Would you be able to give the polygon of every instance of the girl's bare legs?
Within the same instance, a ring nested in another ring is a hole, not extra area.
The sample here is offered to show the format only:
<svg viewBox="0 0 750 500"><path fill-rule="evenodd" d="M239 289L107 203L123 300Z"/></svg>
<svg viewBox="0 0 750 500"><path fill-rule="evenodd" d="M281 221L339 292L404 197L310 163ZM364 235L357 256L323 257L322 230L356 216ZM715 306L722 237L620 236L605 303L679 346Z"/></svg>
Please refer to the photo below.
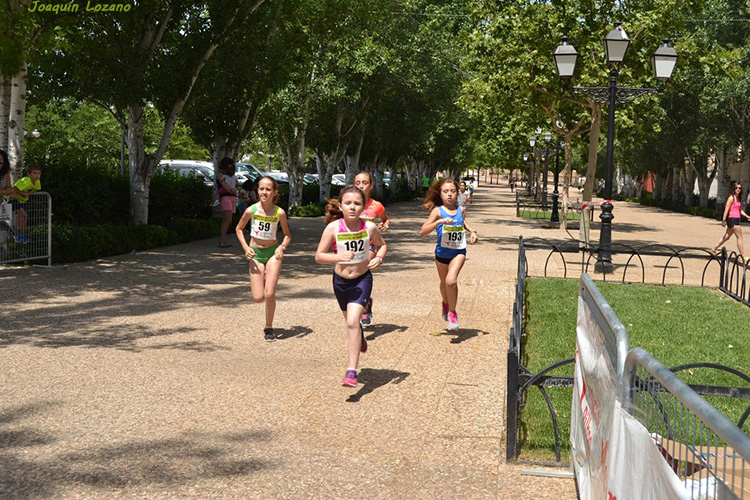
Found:
<svg viewBox="0 0 750 500"><path fill-rule="evenodd" d="M265 309L266 317L266 326L272 326L276 307L276 296L277 286L282 264L274 255L267 262L265 266L265 279L264 296L266 305Z"/></svg>
<svg viewBox="0 0 750 500"><path fill-rule="evenodd" d="M447 303L450 311L455 313L457 304L458 291L457 282L458 276L464 264L466 255L458 255L451 260L449 264L444 264L436 260L436 265L440 280L440 290L443 302Z"/></svg>
<svg viewBox="0 0 750 500"><path fill-rule="evenodd" d="M360 331L360 320L364 307L360 304L351 302L347 304L347 310L343 312L346 324L347 338L348 368L358 369L359 356L361 351L362 339Z"/></svg>
<svg viewBox="0 0 750 500"><path fill-rule="evenodd" d="M712 252L716 252L726 241L730 239L734 228L727 228L725 233L720 241L712 248Z"/></svg>
<svg viewBox="0 0 750 500"><path fill-rule="evenodd" d="M251 290L254 302L259 303L263 302L265 298L265 289L264 280L266 268L265 264L261 264L254 260L250 260L249 263L249 274L251 286Z"/></svg>
<svg viewBox="0 0 750 500"><path fill-rule="evenodd" d="M739 252L739 253L744 259L743 242L743 238L742 231L741 227L738 225L732 228L737 239L737 245Z"/></svg>
<svg viewBox="0 0 750 500"><path fill-rule="evenodd" d="M233 213L226 209L223 213L223 218L221 226L220 245L226 245L227 232L232 219Z"/></svg>

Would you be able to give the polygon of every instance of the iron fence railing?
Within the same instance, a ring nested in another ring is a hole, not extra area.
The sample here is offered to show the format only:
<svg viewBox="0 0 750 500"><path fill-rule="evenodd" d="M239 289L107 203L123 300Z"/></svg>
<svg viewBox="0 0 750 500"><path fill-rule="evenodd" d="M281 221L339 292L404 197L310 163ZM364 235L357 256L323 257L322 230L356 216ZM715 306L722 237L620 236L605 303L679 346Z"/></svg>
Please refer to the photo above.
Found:
<svg viewBox="0 0 750 500"><path fill-rule="evenodd" d="M562 464L560 429L557 414L548 391L550 388L573 387L573 378L553 375L554 371L574 362L574 358L558 361L534 374L523 365L525 279L532 275L532 267L544 270L535 276L547 275L552 257L562 258L562 277L569 277L575 267L585 274L578 294L587 304L599 325L609 325L609 335L605 334L611 359L616 360L618 377L623 374L625 357L628 351L628 343L621 340L627 337L621 324L586 272L597 250L573 240L558 243L538 238L527 240L520 236L515 294L508 352L507 400L507 438L506 457L509 462L518 459L519 413L529 390L537 388L547 404L555 435L556 461ZM725 249L717 256L703 249L689 248L674 248L662 245L646 245L638 248L627 247L626 251L613 251L614 268L623 272L619 280L626 282L638 273L640 283L673 284L717 287L737 299L747 303L750 285L745 278L748 264L735 255L728 255ZM693 390L702 395L750 399L750 388L706 385L692 385ZM732 368L713 363L695 363L672 368L673 372L696 368L708 368L732 373L750 385L750 377ZM741 428L750 417L750 406L738 421ZM541 257L531 255L540 250L547 250ZM657 259L659 263L647 262L650 259ZM707 278L710 269L714 272ZM568 256L574 256L573 263Z"/></svg>
<svg viewBox="0 0 750 500"><path fill-rule="evenodd" d="M44 259L48 260L46 265L51 266L52 240L52 205L51 196L46 192L36 192L11 215L10 220L0 220L0 264ZM25 217L25 228L21 226ZM0 204L4 203L0 196Z"/></svg>
<svg viewBox="0 0 750 500"><path fill-rule="evenodd" d="M645 426L668 463L684 483L692 499L737 499L750 498L750 437L734 424L646 351L640 348L633 348L626 358L620 391L622 395L623 408L634 416ZM750 382L750 378L742 375L745 380Z"/></svg>

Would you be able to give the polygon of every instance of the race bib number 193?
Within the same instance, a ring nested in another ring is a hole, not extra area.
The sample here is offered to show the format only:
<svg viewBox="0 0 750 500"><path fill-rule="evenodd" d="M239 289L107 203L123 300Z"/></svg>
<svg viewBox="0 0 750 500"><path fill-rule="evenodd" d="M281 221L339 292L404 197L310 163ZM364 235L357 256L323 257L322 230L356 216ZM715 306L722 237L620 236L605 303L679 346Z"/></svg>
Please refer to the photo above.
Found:
<svg viewBox="0 0 750 500"><path fill-rule="evenodd" d="M456 250L466 249L466 243L464 229L463 225L459 226L448 226L444 225L442 229L441 247Z"/></svg>

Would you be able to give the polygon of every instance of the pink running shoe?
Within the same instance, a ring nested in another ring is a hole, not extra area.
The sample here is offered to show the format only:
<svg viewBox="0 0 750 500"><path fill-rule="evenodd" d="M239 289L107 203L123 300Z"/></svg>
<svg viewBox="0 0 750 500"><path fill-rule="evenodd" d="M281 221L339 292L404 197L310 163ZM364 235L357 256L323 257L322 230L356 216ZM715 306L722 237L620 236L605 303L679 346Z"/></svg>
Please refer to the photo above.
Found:
<svg viewBox="0 0 750 500"><path fill-rule="evenodd" d="M448 313L449 311L448 304L444 302L442 304L442 317L444 321L447 321L448 319Z"/></svg>
<svg viewBox="0 0 750 500"><path fill-rule="evenodd" d="M357 387L357 374L356 370L347 370L344 378L342 382L342 386L353 387Z"/></svg>
<svg viewBox="0 0 750 500"><path fill-rule="evenodd" d="M450 331L457 331L459 328L458 320L457 315L455 312L449 312L448 315L448 328L446 328Z"/></svg>

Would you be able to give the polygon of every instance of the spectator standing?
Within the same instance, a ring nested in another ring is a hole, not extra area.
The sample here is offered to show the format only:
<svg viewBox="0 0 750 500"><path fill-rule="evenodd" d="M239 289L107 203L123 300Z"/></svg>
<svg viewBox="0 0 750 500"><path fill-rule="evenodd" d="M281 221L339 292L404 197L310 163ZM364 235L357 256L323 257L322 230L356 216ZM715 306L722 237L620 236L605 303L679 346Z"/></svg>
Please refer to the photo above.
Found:
<svg viewBox="0 0 750 500"><path fill-rule="evenodd" d="M25 234L28 216L24 206L27 202L30 196L41 189L41 184L40 180L41 174L41 167L37 164L31 164L26 168L27 176L20 178L14 185L15 191L11 196L11 203L13 208L13 212L17 214L15 241L19 243L28 243L29 239Z"/></svg>
<svg viewBox="0 0 750 500"><path fill-rule="evenodd" d="M227 233L237 206L237 187L238 181L235 175L235 162L233 158L225 157L219 162L219 170L222 175L217 175L217 195L223 216L221 228L219 248L227 248L233 246L227 242Z"/></svg>

